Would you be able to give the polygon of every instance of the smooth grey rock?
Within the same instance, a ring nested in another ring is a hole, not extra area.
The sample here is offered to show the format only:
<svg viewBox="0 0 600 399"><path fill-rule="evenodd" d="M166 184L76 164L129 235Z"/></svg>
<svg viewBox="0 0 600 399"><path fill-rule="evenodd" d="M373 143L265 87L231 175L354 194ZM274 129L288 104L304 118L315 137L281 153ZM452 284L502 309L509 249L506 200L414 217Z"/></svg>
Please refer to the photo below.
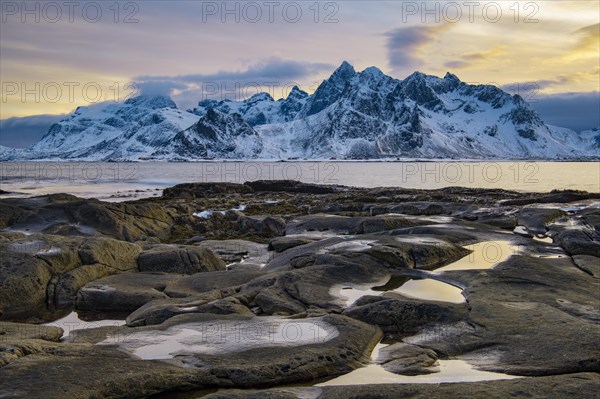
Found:
<svg viewBox="0 0 600 399"><path fill-rule="evenodd" d="M209 272L225 269L225 263L220 259L211 251L201 246L165 245L158 245L141 253L138 258L138 269L142 272L160 272L186 274L192 274L202 272Z"/></svg>

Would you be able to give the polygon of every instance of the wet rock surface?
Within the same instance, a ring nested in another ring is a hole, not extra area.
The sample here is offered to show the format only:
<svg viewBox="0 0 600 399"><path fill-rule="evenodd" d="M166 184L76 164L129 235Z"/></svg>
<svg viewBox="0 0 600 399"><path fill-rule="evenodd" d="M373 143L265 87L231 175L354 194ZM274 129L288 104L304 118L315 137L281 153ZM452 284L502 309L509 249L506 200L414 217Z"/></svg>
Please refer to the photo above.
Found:
<svg viewBox="0 0 600 399"><path fill-rule="evenodd" d="M576 267L571 258L544 258L521 255L513 255L510 259L490 270L478 271L447 272L466 285L465 293L470 309L466 322L422 332L409 341L452 356L463 355L472 363L483 369L518 375L547 375L572 373L580 371L600 371L600 347L598 295L600 288L599 281Z"/></svg>
<svg viewBox="0 0 600 399"><path fill-rule="evenodd" d="M170 388L189 387L197 386L202 377L194 375L181 368L157 361L147 361L136 359L120 351L86 344L73 344L53 347L42 353L30 354L11 362L0 369L0 391L9 397L26 398L50 398L79 397L83 398L104 397L143 398ZM205 381L210 381L210 377L205 377Z"/></svg>
<svg viewBox="0 0 600 399"><path fill-rule="evenodd" d="M156 325L176 316L186 314L236 314L246 316L253 316L254 314L250 309L237 299L233 297L227 297L222 292L216 291L211 291L197 296L178 298L159 299L150 301L145 304L130 314L126 320L126 324L131 327L149 325Z"/></svg>
<svg viewBox="0 0 600 399"><path fill-rule="evenodd" d="M157 245L141 253L138 257L138 269L142 272L162 272L188 274L216 271L225 269L225 263L214 254L213 252L202 247L191 246Z"/></svg>
<svg viewBox="0 0 600 399"><path fill-rule="evenodd" d="M0 277L2 288L0 292L0 319L9 320L51 320L53 311L73 308L77 291L87 283L109 275L136 269L136 258L142 249L137 245L113 239L101 237L65 237L43 234L35 234L27 236L19 237L11 241L0 243L1 258Z"/></svg>
<svg viewBox="0 0 600 399"><path fill-rule="evenodd" d="M199 243L198 245L208 249L215 253L220 259L229 264L242 261L247 259L255 263L266 261L270 256L267 250L267 245L246 240L234 239L230 239L228 240L206 240Z"/></svg>
<svg viewBox="0 0 600 399"><path fill-rule="evenodd" d="M466 319L468 313L466 305L457 305L449 303L419 300L404 298L400 295L393 294L382 297L364 297L344 312L345 315L377 325L390 337L399 338L413 335L428 327L442 328L446 325Z"/></svg>
<svg viewBox="0 0 600 399"><path fill-rule="evenodd" d="M169 298L163 291L167 285L181 279L183 275L164 273L141 273L125 273L96 280L86 285L78 291L76 304L78 310L90 312L96 311L104 313L128 314L145 304L156 299Z"/></svg>
<svg viewBox="0 0 600 399"><path fill-rule="evenodd" d="M600 354L600 235L600 195L567 191L535 194L496 190L449 188L429 191L398 188L363 189L282 181L265 181L245 183L188 183L165 190L163 197L120 203L107 203L64 195L0 200L0 390L5 397L148 398L208 397L249 398L482 397L574 397L599 390ZM426 384L407 381L351 386L312 386L373 363L369 355L381 339L385 343L376 362L392 379L436 376L446 360L460 360L502 378L523 377L511 380ZM36 324L59 319L75 310L81 320L121 320L120 325L72 330L66 340L60 328ZM271 391L235 390L272 387Z"/></svg>
<svg viewBox="0 0 600 399"><path fill-rule="evenodd" d="M458 397L503 399L509 397L524 397L540 399L547 398L553 398L578 397L583 392L592 392L597 389L600 379L596 373L579 373L570 375L519 379L513 380L439 384L395 384L361 385L313 388L285 388L257 391L250 391L230 390L202 396L208 399L248 399L271 398L299 399L303 398L328 399L355 399L370 398L393 399L407 397L418 399L427 399L431 398L440 399Z"/></svg>
<svg viewBox="0 0 600 399"><path fill-rule="evenodd" d="M111 347L116 345L123 350L147 359L164 359L170 363L203 371L207 369L219 379L218 385L227 387L234 386L250 387L307 381L316 378L342 374L362 365L381 336L380 330L376 327L340 315L329 315L317 318L292 319L231 315L196 314L177 316L160 325L134 328L125 327L113 334L100 344ZM163 345L165 341L171 343L170 347ZM114 337L127 337L121 340Z"/></svg>
<svg viewBox="0 0 600 399"><path fill-rule="evenodd" d="M396 374L407 375L415 375L432 373L437 371L430 368L437 363L437 355L435 351L414 345L409 345L402 343L395 343L385 347L379 351L379 355L376 361L382 365L384 369Z"/></svg>

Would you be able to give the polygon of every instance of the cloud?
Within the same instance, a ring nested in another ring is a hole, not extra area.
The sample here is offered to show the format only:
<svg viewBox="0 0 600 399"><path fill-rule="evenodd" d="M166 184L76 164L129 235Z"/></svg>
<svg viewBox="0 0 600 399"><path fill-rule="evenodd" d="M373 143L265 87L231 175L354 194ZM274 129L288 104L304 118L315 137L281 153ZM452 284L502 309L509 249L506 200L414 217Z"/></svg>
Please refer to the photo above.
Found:
<svg viewBox="0 0 600 399"><path fill-rule="evenodd" d="M334 68L332 64L318 63L313 63L291 60L286 60L274 57L250 66L242 71L230 71L224 70L209 74L194 74L175 76L141 76L136 78L136 80L143 81L164 81L169 80L184 83L200 83L208 81L212 82L217 81L242 81L246 82L258 79L285 80L302 78Z"/></svg>
<svg viewBox="0 0 600 399"><path fill-rule="evenodd" d="M598 44L600 41L600 23L584 27L572 33L576 35L580 37L577 47L579 49L584 49L586 50L591 48L597 52L598 48Z"/></svg>
<svg viewBox="0 0 600 399"><path fill-rule="evenodd" d="M51 125L62 119L66 115L35 115L24 117L13 117L0 120L0 145L10 147L22 148L30 146L40 140L42 136L46 133Z"/></svg>
<svg viewBox="0 0 600 399"><path fill-rule="evenodd" d="M249 66L245 69L236 71L223 70L208 74L192 74L173 76L139 76L134 78L143 94L165 94L172 95L177 102L187 103L191 102L195 103L201 99L209 97L215 98L224 97L231 99L239 99L259 91L267 91L275 97L279 97L274 93L270 92L273 87L283 88L289 85L297 84L301 81L331 71L335 68L333 64L304 62L273 57L261 62Z"/></svg>
<svg viewBox="0 0 600 399"><path fill-rule="evenodd" d="M591 129L600 126L600 116L598 112L600 108L600 93L596 91L587 93L564 93L540 96L531 105L541 116L544 121L549 124L569 128L578 131Z"/></svg>
<svg viewBox="0 0 600 399"><path fill-rule="evenodd" d="M135 83L136 91L141 94L141 93L149 95L171 95L174 90L183 90L187 89L187 85L183 83L177 82L173 80L166 79L162 80L149 80L139 81Z"/></svg>
<svg viewBox="0 0 600 399"><path fill-rule="evenodd" d="M562 56L564 62L571 64L574 62L583 61L591 61L597 64L598 62L598 51L600 47L600 24L593 24L579 29L571 33L570 35L575 37L576 41Z"/></svg>
<svg viewBox="0 0 600 399"><path fill-rule="evenodd" d="M445 62L444 66L449 68L458 69L464 68L472 65L480 61L485 62L502 56L506 54L504 47L506 46L497 46L490 50L482 52L474 52L466 53L460 56L457 60L453 60Z"/></svg>
<svg viewBox="0 0 600 399"><path fill-rule="evenodd" d="M411 70L417 69L424 64L422 50L426 46L437 38L441 32L448 28L451 24L443 25L429 25L405 27L395 29L384 34L387 38L388 61L391 66L398 69Z"/></svg>
<svg viewBox="0 0 600 399"><path fill-rule="evenodd" d="M502 90L509 91L514 90L515 87L527 87L531 89L535 89L537 91L541 91L555 87L570 85L574 83L586 82L593 81L598 82L600 72L600 68L596 68L588 72L580 72L569 75L561 75L551 79L544 79L526 82L513 83L501 86Z"/></svg>
<svg viewBox="0 0 600 399"><path fill-rule="evenodd" d="M459 60L455 60L453 61L449 61L445 63L444 64L445 67L453 69L460 69L470 65L470 63L466 61Z"/></svg>

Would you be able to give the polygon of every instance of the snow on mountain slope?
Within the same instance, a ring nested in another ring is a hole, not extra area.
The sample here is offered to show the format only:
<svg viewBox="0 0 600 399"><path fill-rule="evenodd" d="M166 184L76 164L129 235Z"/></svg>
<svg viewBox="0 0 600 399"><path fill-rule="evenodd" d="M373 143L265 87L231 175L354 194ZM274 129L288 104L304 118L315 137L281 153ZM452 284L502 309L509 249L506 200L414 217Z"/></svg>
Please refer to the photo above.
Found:
<svg viewBox="0 0 600 399"><path fill-rule="evenodd" d="M229 115L211 108L197 123L176 135L169 144L155 152L151 157L159 159L173 159L173 158L193 160L194 159L220 157L241 159L250 158L256 158L262 150L262 139L252 127L237 113Z"/></svg>
<svg viewBox="0 0 600 399"><path fill-rule="evenodd" d="M367 159L395 157L449 159L463 158L478 159L579 159L600 157L600 135L597 129L579 133L567 129L546 125L532 108L518 95L512 96L493 85L466 85L450 72L441 78L416 72L402 80L392 78L373 66L357 73L349 63L345 62L310 96L295 86L286 99L274 100L268 93L259 93L241 102L203 100L192 111L179 110L173 101L165 96L139 96L118 104L100 104L78 108L71 116L52 126L40 142L26 150L0 148L0 160L45 159L119 160L159 159L164 160L190 160L208 158L248 159L325 158Z"/></svg>
<svg viewBox="0 0 600 399"><path fill-rule="evenodd" d="M265 142L265 150L269 156L303 156L311 158L341 157L350 158L370 158L395 156L433 158L556 158L599 155L576 138L568 142L554 136L551 131L520 96L512 96L493 86L473 86L462 83L455 75L447 74L443 79L416 72L402 81L390 78L373 66L357 74L345 62L329 79L322 84L300 113L301 118L284 124L257 127ZM326 107L314 114L322 106Z"/></svg>
<svg viewBox="0 0 600 399"><path fill-rule="evenodd" d="M547 125L551 134L555 139L557 141L564 144L573 150L573 156L577 156L580 149L589 149L590 152L596 152L596 154L600 153L600 128L595 128L577 133L571 129Z"/></svg>
<svg viewBox="0 0 600 399"><path fill-rule="evenodd" d="M56 156L62 158L92 160L134 159L151 155L156 149L169 143L176 134L194 124L198 118L194 115L178 109L170 98L163 96L138 96L122 103L98 104L87 107L80 107L67 118L52 126L47 134L37 143L30 148L34 157L41 156L45 158Z"/></svg>
<svg viewBox="0 0 600 399"><path fill-rule="evenodd" d="M267 93L259 93L254 95L247 99L240 102L235 102L228 100L217 101L208 99L200 102L197 107L189 111L200 116L204 116L209 109L215 109L223 113L228 114L237 113L241 115L247 123L253 126L277 123L283 123L294 119L309 98L307 93L294 86L286 99L280 99L276 101Z"/></svg>
<svg viewBox="0 0 600 399"><path fill-rule="evenodd" d="M0 160L14 160L22 158L25 158L26 154L24 154L26 151L22 149L18 148L13 148L4 146L0 146Z"/></svg>

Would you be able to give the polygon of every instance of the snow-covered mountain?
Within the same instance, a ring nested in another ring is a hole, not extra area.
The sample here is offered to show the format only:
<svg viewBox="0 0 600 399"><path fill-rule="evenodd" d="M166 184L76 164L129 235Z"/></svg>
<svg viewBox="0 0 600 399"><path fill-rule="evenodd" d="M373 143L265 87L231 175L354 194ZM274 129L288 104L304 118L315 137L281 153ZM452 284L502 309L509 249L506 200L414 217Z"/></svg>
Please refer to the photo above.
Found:
<svg viewBox="0 0 600 399"><path fill-rule="evenodd" d="M237 113L241 115L246 122L252 126L279 123L284 123L295 119L299 112L305 105L309 96L307 93L294 86L286 99L281 99L276 101L267 93L258 93L243 101L239 102L228 100L217 101L208 99L200 102L197 107L189 111L200 116L204 115L209 109L215 109L225 113Z"/></svg>
<svg viewBox="0 0 600 399"><path fill-rule="evenodd" d="M52 126L42 140L27 150L0 148L0 160L33 159L130 160L149 159L174 160L192 160L205 158L266 159L304 158L322 159L331 157L357 159L396 157L419 158L450 158L553 159L598 158L600 154L600 133L598 129L577 133L569 129L546 125L535 111L518 95L512 96L495 86L466 84L450 73L441 78L416 72L402 80L391 78L373 66L359 73L346 61L310 96L295 86L286 99L274 100L268 93L259 93L241 102L202 100L194 110L181 111L170 98L163 96L141 96L130 99L121 104L99 104L88 107L80 107L69 117Z"/></svg>
<svg viewBox="0 0 600 399"><path fill-rule="evenodd" d="M244 158L256 158L262 152L262 140L259 134L237 113L226 114L216 109L209 108L199 121L185 130L180 132L164 147L159 149L153 154L154 158L167 159L193 159L212 158L216 157L233 159Z"/></svg>
<svg viewBox="0 0 600 399"><path fill-rule="evenodd" d="M148 96L142 95L127 100L123 103L102 103L84 107L78 107L70 116L51 126L47 134L37 143L26 150L0 150L0 159L5 158L4 154L13 155L8 159L70 159L93 160L134 160L151 156L158 148L162 148L169 144L178 133L197 122L197 116L178 109L176 105L168 96Z"/></svg>

